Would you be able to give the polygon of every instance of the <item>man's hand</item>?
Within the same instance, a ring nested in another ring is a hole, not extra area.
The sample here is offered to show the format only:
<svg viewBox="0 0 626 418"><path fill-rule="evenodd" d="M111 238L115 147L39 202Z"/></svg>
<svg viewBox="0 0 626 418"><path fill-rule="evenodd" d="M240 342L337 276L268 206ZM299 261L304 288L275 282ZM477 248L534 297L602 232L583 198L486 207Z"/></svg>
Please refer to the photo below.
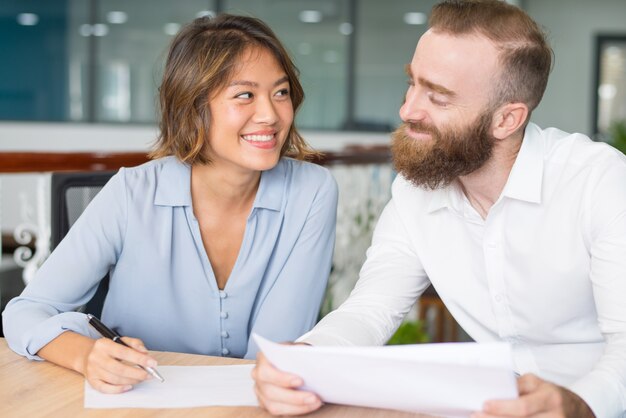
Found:
<svg viewBox="0 0 626 418"><path fill-rule="evenodd" d="M319 397L313 393L299 390L296 389L304 384L300 377L280 371L273 366L260 351L257 355L257 362L255 367L252 371L252 376L255 381L255 392L261 406L273 415L299 415L311 412L321 407L322 403Z"/></svg>
<svg viewBox="0 0 626 418"><path fill-rule="evenodd" d="M482 412L473 413L472 418L534 417L575 418L595 418L594 414L589 407L579 396L564 388L543 380L532 374L526 374L518 379L519 398L514 400L492 400L485 403Z"/></svg>

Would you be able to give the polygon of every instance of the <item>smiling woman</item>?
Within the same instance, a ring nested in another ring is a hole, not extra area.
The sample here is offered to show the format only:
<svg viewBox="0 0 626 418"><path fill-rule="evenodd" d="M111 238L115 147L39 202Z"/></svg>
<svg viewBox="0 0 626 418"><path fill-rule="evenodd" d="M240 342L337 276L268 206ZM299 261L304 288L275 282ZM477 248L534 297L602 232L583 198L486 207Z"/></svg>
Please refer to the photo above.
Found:
<svg viewBox="0 0 626 418"><path fill-rule="evenodd" d="M211 165L238 167L242 170L266 170L275 166L279 159L293 121L294 111L289 92L289 80L281 66L272 54L263 48L251 48L245 51L240 63L228 86L215 95L209 103L210 114L223 116L214 119L209 128Z"/></svg>
<svg viewBox="0 0 626 418"><path fill-rule="evenodd" d="M304 96L295 66L276 36L262 21L248 17L221 15L215 18L201 17L182 29L172 42L160 90L161 130L149 163L120 170L99 193L20 296L10 301L3 315L5 336L12 350L32 359L46 359L84 374L92 387L107 393L119 393L150 377L143 370L127 364L155 367L146 349L253 358L258 348L250 339L252 331L276 341L293 340L311 328L316 320L330 270L335 234L337 186L327 169L301 160L314 155L292 123ZM91 298L105 273L111 278L102 314L103 322L124 336L129 348L96 337L83 314L75 311Z"/></svg>

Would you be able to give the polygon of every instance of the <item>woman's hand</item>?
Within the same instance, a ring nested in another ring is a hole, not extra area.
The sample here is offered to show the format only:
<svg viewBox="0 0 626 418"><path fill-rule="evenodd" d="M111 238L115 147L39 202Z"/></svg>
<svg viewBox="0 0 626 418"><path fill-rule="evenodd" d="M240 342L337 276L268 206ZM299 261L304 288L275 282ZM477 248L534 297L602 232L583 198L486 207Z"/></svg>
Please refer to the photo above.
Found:
<svg viewBox="0 0 626 418"><path fill-rule="evenodd" d="M126 347L107 338L102 338L95 340L91 349L85 358L82 373L93 388L104 393L123 393L133 388L131 386L153 377L149 373L136 366L151 367L156 367L157 363L149 354L142 341L136 338L122 337L123 341L131 347Z"/></svg>
<svg viewBox="0 0 626 418"><path fill-rule="evenodd" d="M299 390L296 389L304 384L300 377L280 371L273 366L260 351L257 355L257 362L255 367L252 372L252 376L255 381L255 391L260 404L264 408L270 413L274 415L299 415L308 413L316 410L321 407L322 403L319 397L313 393Z"/></svg>

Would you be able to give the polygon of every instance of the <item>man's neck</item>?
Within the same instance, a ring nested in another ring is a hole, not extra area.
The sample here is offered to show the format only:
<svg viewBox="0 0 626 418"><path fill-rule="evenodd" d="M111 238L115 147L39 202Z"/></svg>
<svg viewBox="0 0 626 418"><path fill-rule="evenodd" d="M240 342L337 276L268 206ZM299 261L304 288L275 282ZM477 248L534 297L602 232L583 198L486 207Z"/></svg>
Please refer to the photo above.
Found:
<svg viewBox="0 0 626 418"><path fill-rule="evenodd" d="M473 206L483 219L486 219L491 208L499 198L505 186L520 149L523 137L523 133L516 135L497 142L494 148L492 157L479 169L473 172L468 175L459 177L459 182L464 193L472 206Z"/></svg>

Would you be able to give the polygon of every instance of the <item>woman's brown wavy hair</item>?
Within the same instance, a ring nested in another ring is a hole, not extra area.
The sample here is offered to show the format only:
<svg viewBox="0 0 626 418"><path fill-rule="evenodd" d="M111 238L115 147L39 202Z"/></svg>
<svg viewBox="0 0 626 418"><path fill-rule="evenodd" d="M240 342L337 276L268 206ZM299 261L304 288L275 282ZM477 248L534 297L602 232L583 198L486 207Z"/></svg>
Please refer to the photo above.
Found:
<svg viewBox="0 0 626 418"><path fill-rule="evenodd" d="M210 164L208 135L211 118L208 104L211 98L227 85L243 54L247 49L257 47L264 48L273 54L285 72L289 82L291 99L295 115L304 98L304 92L299 80L299 72L284 47L270 28L260 20L250 17L222 14L215 17L203 17L196 19L186 26L175 36L170 47L159 92L160 118L160 132L150 157L157 158L172 155L189 164ZM281 150L281 156L288 155L298 159L304 159L316 155L299 133L292 122L287 138Z"/></svg>

